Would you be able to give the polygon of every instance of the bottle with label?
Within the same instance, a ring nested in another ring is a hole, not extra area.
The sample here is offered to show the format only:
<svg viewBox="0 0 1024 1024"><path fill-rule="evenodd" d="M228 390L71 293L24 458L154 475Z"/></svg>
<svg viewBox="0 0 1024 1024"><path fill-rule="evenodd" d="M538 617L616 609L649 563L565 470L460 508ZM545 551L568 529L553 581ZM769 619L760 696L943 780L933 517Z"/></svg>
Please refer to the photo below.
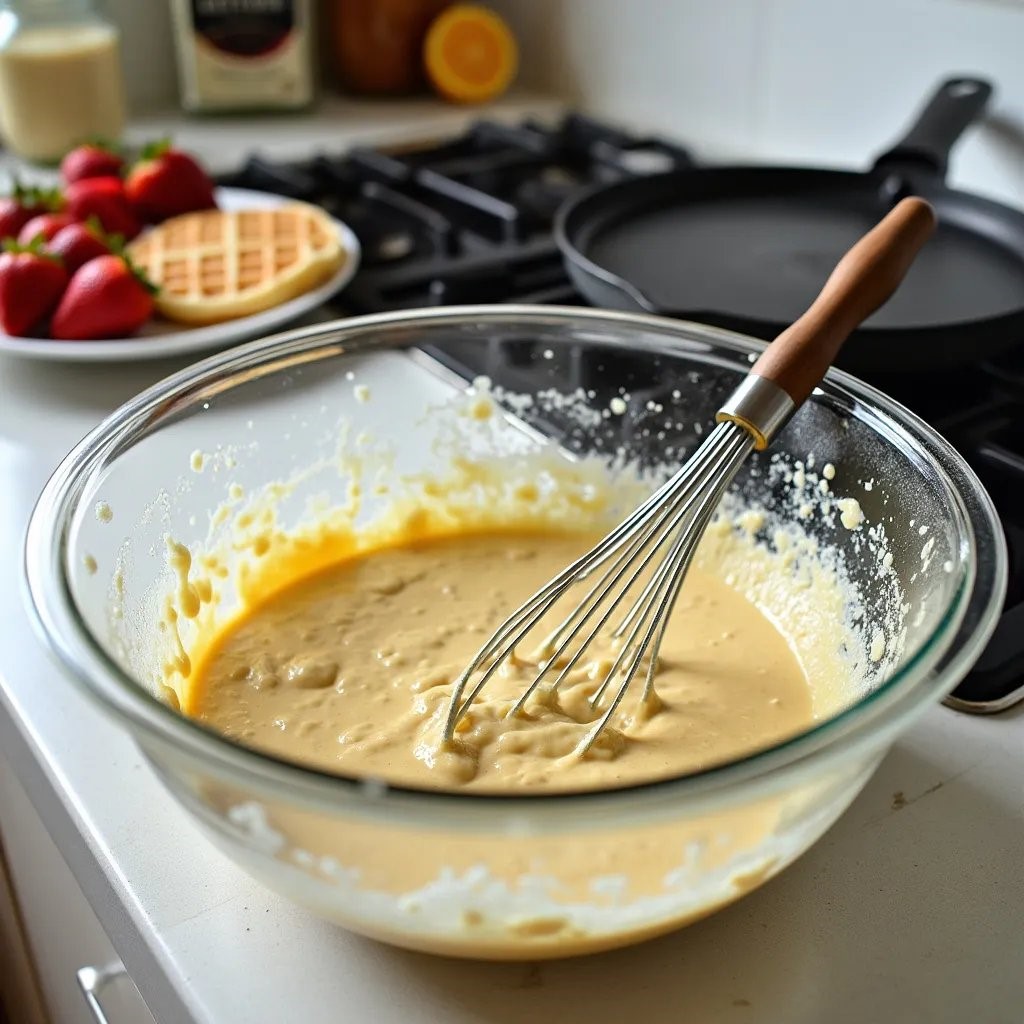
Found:
<svg viewBox="0 0 1024 1024"><path fill-rule="evenodd" d="M118 29L99 15L90 0L0 0L0 132L6 145L20 156L42 162L55 162L79 142L100 138L114 143L120 138L125 118L124 90L120 62Z"/></svg>
<svg viewBox="0 0 1024 1024"><path fill-rule="evenodd" d="M312 0L172 0L183 107L193 111L210 111L296 109L307 106L313 100L314 78L311 45Z"/></svg>

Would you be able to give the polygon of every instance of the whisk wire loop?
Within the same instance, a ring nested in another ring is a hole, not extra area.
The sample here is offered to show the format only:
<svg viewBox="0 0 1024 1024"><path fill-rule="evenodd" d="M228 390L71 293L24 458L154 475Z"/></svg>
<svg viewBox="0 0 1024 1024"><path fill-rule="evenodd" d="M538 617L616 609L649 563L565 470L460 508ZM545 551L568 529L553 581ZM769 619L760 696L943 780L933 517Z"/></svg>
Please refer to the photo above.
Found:
<svg viewBox="0 0 1024 1024"><path fill-rule="evenodd" d="M635 627L621 645L617 657L590 700L596 708L611 682L625 668L623 683L609 708L613 714L646 653L651 650L653 664L665 630L648 628L639 647L635 642L652 610L673 603L697 544L683 544L690 521L700 520L699 535L742 460L754 446L750 433L733 423L718 424L698 448L684 472L677 472L602 540L523 603L496 629L454 684L444 728L444 738L451 741L459 721L496 672L570 588L604 570L573 609L540 646L542 661L538 672L507 713L518 714L554 668L560 670L550 689L558 689L658 557L663 559L612 634L620 638L631 625ZM583 740L577 753L588 750L611 716L606 711ZM590 630L565 662L564 657L589 623ZM668 539L675 537L667 557L662 552ZM466 694L472 676L482 670L480 677Z"/></svg>

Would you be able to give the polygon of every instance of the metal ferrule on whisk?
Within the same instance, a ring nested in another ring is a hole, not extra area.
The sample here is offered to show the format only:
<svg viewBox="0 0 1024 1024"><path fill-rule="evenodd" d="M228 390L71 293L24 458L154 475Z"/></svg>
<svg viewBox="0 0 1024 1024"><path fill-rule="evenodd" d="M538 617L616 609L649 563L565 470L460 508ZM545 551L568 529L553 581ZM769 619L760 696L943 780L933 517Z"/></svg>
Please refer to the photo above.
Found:
<svg viewBox="0 0 1024 1024"><path fill-rule="evenodd" d="M716 415L716 422L733 422L743 427L754 438L756 450L761 451L767 448L795 411L796 405L788 393L772 381L751 372L738 386Z"/></svg>

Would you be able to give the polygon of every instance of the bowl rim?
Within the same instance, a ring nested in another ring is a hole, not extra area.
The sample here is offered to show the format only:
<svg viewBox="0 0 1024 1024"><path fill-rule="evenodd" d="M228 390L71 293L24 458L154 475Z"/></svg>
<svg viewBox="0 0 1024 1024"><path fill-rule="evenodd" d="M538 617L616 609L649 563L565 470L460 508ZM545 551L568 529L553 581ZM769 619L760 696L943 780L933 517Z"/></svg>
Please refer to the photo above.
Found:
<svg viewBox="0 0 1024 1024"><path fill-rule="evenodd" d="M983 650L998 621L1005 592L1008 560L1002 529L990 496L960 454L922 419L886 395L842 370L831 369L813 396L843 397L894 422L933 463L961 514L962 543L969 555L957 568L961 576L954 596L932 633L890 679L842 711L777 744L698 771L614 789L526 793L491 793L442 791L326 772L237 744L212 729L177 712L131 678L110 657L79 616L67 576L68 533L77 504L93 472L126 447L142 425L151 424L179 407L184 396L215 393L221 377L261 367L268 373L314 358L374 350L373 332L439 323L526 326L546 322L656 332L664 342L695 351L717 347L746 356L760 352L763 342L724 329L651 315L572 307L511 305L457 306L394 312L333 320L259 339L213 355L161 380L116 409L78 443L52 473L35 504L25 538L24 581L33 624L51 654L85 693L128 728L147 754L192 755L227 779L332 811L360 811L376 819L396 809L436 824L435 811L472 808L477 816L488 808L506 821L510 814L548 817L561 822L569 805L601 814L611 805L637 813L666 802L677 808L684 795L696 807L714 798L720 807L723 788L749 796L752 787L785 786L814 758L863 755L884 747L935 699L952 689ZM989 554L979 579L978 540L960 488L948 476L951 468L971 494ZM972 603L975 619L966 637L957 634Z"/></svg>

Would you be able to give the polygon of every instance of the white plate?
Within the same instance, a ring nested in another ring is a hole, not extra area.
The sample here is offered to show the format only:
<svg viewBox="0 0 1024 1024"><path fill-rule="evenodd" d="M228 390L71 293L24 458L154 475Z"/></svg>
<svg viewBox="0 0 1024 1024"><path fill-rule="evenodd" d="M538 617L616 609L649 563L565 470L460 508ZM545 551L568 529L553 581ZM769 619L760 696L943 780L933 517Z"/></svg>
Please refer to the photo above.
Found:
<svg viewBox="0 0 1024 1024"><path fill-rule="evenodd" d="M321 305L347 284L357 270L360 259L360 245L352 230L340 221L334 221L346 256L344 264L334 276L323 285L296 298L257 314L210 326L184 329L174 323L160 319L151 320L134 336L122 339L83 341L64 341L13 337L0 332L0 351L26 357L71 362L114 361L132 361L157 358L228 347L241 341L272 332ZM225 210L278 207L290 202L286 197L244 189L221 188L216 191L218 203Z"/></svg>

